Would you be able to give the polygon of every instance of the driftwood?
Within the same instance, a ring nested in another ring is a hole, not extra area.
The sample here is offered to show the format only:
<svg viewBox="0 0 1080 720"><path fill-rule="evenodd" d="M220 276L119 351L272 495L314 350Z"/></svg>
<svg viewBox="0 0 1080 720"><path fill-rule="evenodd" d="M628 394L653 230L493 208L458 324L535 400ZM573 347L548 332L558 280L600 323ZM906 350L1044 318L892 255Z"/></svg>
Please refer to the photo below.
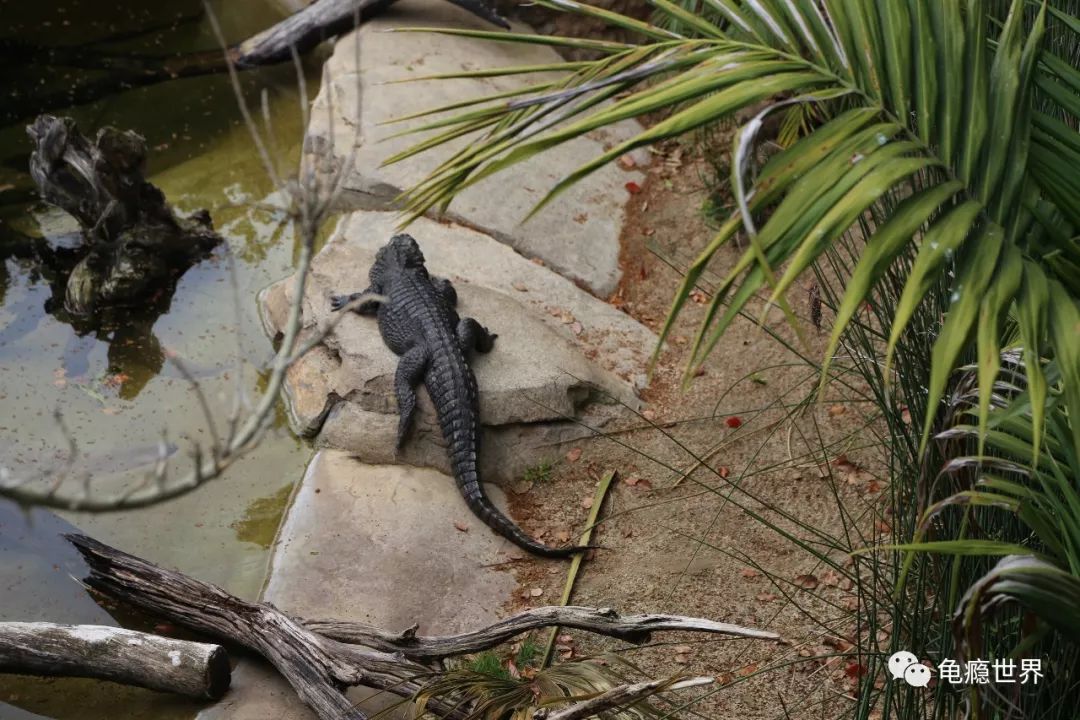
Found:
<svg viewBox="0 0 1080 720"><path fill-rule="evenodd" d="M399 633L390 633L368 624L327 620L310 620L303 623L306 628L326 637L347 643L360 644L388 652L398 652L409 658L420 660L433 660L487 649L533 629L556 626L584 630L638 644L647 642L654 631L689 631L768 640L781 639L775 633L697 618L657 614L621 615L612 609L569 606L546 606L527 610L483 629L451 636L417 636L415 626Z"/></svg>
<svg viewBox="0 0 1080 720"><path fill-rule="evenodd" d="M221 646L162 637L115 627L87 625L63 625L41 622L0 622L0 672L34 675L85 677L106 680L203 699L219 699L230 685L231 671L227 653Z"/></svg>
<svg viewBox="0 0 1080 720"><path fill-rule="evenodd" d="M97 591L204 634L241 645L264 656L292 686L302 701L324 720L363 720L366 716L346 699L343 689L359 685L381 689L405 698L413 698L437 672L437 664L427 665L406 657L412 651L395 647L393 653L366 646L384 644L392 634L367 625L329 621L302 623L269 604L246 602L217 587L159 567L81 535L67 535L91 568L85 583ZM775 634L698 619L657 615L619 616L612 611L583 608L540 608L473 633L446 638L417 638L413 632L400 633L398 642L417 643L428 660L465 651L462 647L481 649L494 646L512 635L537 627L557 624L578 627L611 636L641 640L653 631L666 629L695 630L762 639L780 639ZM469 716L469 706L435 697L427 700L426 710L442 717L461 720ZM664 686L662 682L614 688L612 697L631 699L649 694ZM313 631L314 627L325 629L346 641Z"/></svg>
<svg viewBox="0 0 1080 720"><path fill-rule="evenodd" d="M179 276L220 242L205 211L188 219L175 216L160 190L143 178L146 161L145 139L133 132L102 128L92 140L82 135L72 119L41 115L26 130L35 147L30 160L30 173L44 200L63 209L77 219L84 233L84 253L66 280L64 307L73 314L86 315L101 308L137 304L171 289Z"/></svg>
<svg viewBox="0 0 1080 720"><path fill-rule="evenodd" d="M0 45L0 59L5 60L8 68L22 64L82 69L92 72L79 77L69 78L70 73L64 73L64 87L42 93L39 88L25 88L12 94L0 114L13 121L40 113L92 102L115 92L156 84L179 78L193 77L227 72L230 61L235 68L246 69L276 64L290 60L293 52L305 54L326 40L351 30L357 22L370 18L392 5L395 0L317 0L270 28L224 50L218 49L159 57L104 51L82 46L30 47L14 41ZM510 25L483 0L448 0L490 23L506 28Z"/></svg>

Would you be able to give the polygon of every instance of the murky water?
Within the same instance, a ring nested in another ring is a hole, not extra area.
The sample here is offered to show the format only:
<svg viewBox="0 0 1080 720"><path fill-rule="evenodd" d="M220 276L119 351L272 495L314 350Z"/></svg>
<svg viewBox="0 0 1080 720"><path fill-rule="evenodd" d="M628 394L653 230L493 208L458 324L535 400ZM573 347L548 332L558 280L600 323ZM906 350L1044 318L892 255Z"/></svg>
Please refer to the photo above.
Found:
<svg viewBox="0 0 1080 720"><path fill-rule="evenodd" d="M272 349L259 324L254 296L259 289L291 272L295 250L291 234L280 232L279 217L258 207L271 190L224 76L178 80L112 95L92 104L54 113L73 115L87 134L106 124L140 131L151 148L149 175L181 213L208 207L235 260L235 284L224 249L185 273L164 312L126 313L105 327L81 327L56 314L52 286L57 257L78 238L64 215L34 201L26 169L29 147L21 122L0 131L0 463L17 476L46 472L63 464L68 446L53 414L58 410L79 447L80 466L107 490L141 475L152 461L159 438L168 437L174 477L187 471L193 441L209 442L209 429L190 386L165 356L175 352L192 372L221 421L240 392L254 399ZM299 478L310 453L280 422L262 445L201 491L140 511L98 515L36 511L28 514L0 500L0 620L115 623L68 575L79 577L83 567L58 533L75 529L164 565L174 567L247 597L255 597L264 577L268 550L292 483ZM43 2L4 2L0 34L29 44L66 42L88 45L106 35L159 26L162 31L126 41L125 50L166 52L214 47L198 0L124 3L124 16L89 1ZM94 681L0 678L0 718L182 718L194 715L196 703ZM298 92L292 68L283 66L243 75L244 86L262 122L260 92L265 90L274 158L294 164L302 136ZM277 2L249 0L240 2L215 2L229 40L246 37L284 15ZM317 88L317 77L309 71L309 88Z"/></svg>

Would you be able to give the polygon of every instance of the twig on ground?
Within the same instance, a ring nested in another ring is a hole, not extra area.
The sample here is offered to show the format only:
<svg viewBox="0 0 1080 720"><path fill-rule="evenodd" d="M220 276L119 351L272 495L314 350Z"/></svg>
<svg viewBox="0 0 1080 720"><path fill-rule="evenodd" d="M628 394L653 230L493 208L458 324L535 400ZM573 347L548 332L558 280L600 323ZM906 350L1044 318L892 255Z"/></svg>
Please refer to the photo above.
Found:
<svg viewBox="0 0 1080 720"><path fill-rule="evenodd" d="M439 674L436 667L418 662L419 657L434 663L438 658L492 647L525 630L558 624L639 642L659 630L694 631L775 640L776 634L697 618L662 615L620 615L613 610L578 607L539 607L479 630L451 637L416 637L414 628L395 635L369 625L333 621L305 622L295 620L269 604L244 601L215 586L157 566L82 535L66 535L91 568L85 584L98 592L202 633L242 645L262 655L289 681L302 701L325 720L364 720L366 716L346 699L342 689L362 684L411 699ZM609 709L621 702L632 703L661 690L680 686L678 681L665 680L621 686L584 702L594 703L604 696ZM443 717L462 720L469 716L469 700L427 699L427 709ZM579 703L560 711L576 719L599 712Z"/></svg>

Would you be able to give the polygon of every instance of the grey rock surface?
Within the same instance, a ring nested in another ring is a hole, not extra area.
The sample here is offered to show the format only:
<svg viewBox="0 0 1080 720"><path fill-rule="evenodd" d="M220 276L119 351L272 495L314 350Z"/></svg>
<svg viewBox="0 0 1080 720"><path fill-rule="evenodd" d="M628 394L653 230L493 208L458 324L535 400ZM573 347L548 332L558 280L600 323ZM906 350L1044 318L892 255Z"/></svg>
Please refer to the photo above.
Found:
<svg viewBox="0 0 1080 720"><path fill-rule="evenodd" d="M260 598L290 614L302 617L363 621L397 632L418 623L423 634L448 634L481 627L499 619L498 610L517 587L512 573L491 566L522 553L474 517L457 491L452 478L430 469L361 463L343 452L323 450L316 454L302 480L278 532L268 578ZM199 713L198 720L314 720L314 715L302 704L288 684L262 659L244 658L235 669L231 689L221 701ZM397 702L396 698L362 686L347 693L365 711L373 714ZM506 512L505 498L500 489L488 486L488 493L496 505ZM405 715L398 710L387 717L396 718Z"/></svg>
<svg viewBox="0 0 1080 720"><path fill-rule="evenodd" d="M434 470L396 465L370 465L357 461L344 452L323 450L314 457L280 528L263 599L302 617L328 617L373 623L392 631L420 623L422 633L452 632L492 622L517 583L512 574L489 566L522 553L475 518L458 492L453 479ZM499 489L487 487L493 502L505 510L504 497ZM422 582L424 592L402 592Z"/></svg>
<svg viewBox="0 0 1080 720"><path fill-rule="evenodd" d="M487 479L505 484L525 468L558 453L557 444L572 441L588 432L569 420L582 417L595 428L617 412L596 400L609 397L636 407L635 385L643 379L643 368L656 336L631 318L483 234L459 226L420 219L410 230L422 245L431 272L452 279L458 291L460 314L474 317L499 335L493 353L474 356L473 365L480 389L481 421L484 427L480 467ZM374 319L351 314L289 371L284 388L293 429L308 436L318 433L317 445L348 450L369 463L402 462L448 470L447 459L431 403L422 390L413 433L403 450L395 451L397 412L392 386L397 359L384 345ZM394 213L361 211L345 218L314 261L306 284L303 308L304 335L309 335L335 318L327 300L332 293L362 290L376 250L394 233ZM285 321L294 290L294 278L274 284L259 296L266 331L276 335ZM588 358L606 358L606 368Z"/></svg>
<svg viewBox="0 0 1080 720"><path fill-rule="evenodd" d="M426 135L398 134L431 121L429 117L388 124L392 120L453 103L516 89L557 78L562 74L538 73L480 78L416 80L430 75L525 65L546 65L561 62L559 54L544 46L491 42L442 34L405 35L386 31L403 27L447 27L492 30L464 10L438 0L403 0L339 41L326 67L329 79L314 102L306 148L318 158L317 166L325 172L344 165L354 145L357 151L344 187L351 192L353 206L369 209L388 208L400 192L411 187L473 138L467 135L444 146L384 167L383 161L415 144ZM554 185L586 162L641 131L639 124L630 121L592 132L488 178L461 193L450 206L448 215L497 238L528 257L540 258L559 273L583 284L601 298L613 293L619 281L619 238L625 217L624 206L630 196L625 184L644 179L637 169L625 170L611 163L569 189L525 223L528 214ZM518 31L533 32L524 25L516 25Z"/></svg>

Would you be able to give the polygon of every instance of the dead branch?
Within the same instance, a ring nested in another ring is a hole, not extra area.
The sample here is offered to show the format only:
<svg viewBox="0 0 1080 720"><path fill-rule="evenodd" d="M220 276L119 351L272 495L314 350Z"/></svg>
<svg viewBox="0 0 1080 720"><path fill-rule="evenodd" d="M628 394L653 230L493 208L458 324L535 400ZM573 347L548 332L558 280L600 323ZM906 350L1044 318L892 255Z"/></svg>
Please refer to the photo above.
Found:
<svg viewBox="0 0 1080 720"><path fill-rule="evenodd" d="M325 620L302 621L305 627L319 634L345 643L360 644L388 652L399 652L409 658L429 660L476 652L492 647L533 629L556 626L579 629L639 644L649 641L652 632L667 631L698 632L767 640L779 640L780 636L774 633L700 618L657 614L622 615L610 608L595 608L575 606L547 606L527 610L485 628L462 634L447 636L417 636L415 626L399 633L390 633L368 624Z"/></svg>
<svg viewBox="0 0 1080 720"><path fill-rule="evenodd" d="M716 680L711 677L696 677L682 680L654 680L618 686L587 700L580 702L558 711L548 713L543 709L534 715L534 720L583 720L609 710L628 707L644 700L659 692L679 690L712 684Z"/></svg>
<svg viewBox="0 0 1080 720"><path fill-rule="evenodd" d="M68 478L62 475L44 478L35 476L14 477L7 468L0 466L0 497L7 497L21 504L91 512L111 512L142 508L182 496L221 476L227 468L259 444L270 424L288 368L333 329L339 319L318 330L306 334L304 344L300 343L304 289L313 256L317 232L334 210L334 200L343 187L342 177L350 171L352 159L327 178L312 171L306 154L301 156L296 180L283 180L274 165L266 143L247 108L231 54L224 44L216 19L207 5L209 21L224 48L219 54L224 59L241 114L274 188L285 201L284 211L300 240L300 251L296 269L297 285L296 292L264 392L253 408L242 418L238 410L247 405L237 396L235 415L229 416L225 438L214 437L207 451L198 445L193 449L193 469L177 480L169 481L167 465L163 462L129 489L109 495L91 493L91 476L83 476L79 492L61 493L61 487ZM306 116L307 95L297 53L292 54L297 67L302 113ZM353 0L349 0L354 25L359 22L359 5ZM342 0L320 0L320 5L329 6ZM69 445L74 446L74 439L62 428ZM355 300L349 309L358 305L372 296ZM357 127L353 140L354 148L358 143L359 131ZM356 67L359 71L359 52Z"/></svg>
<svg viewBox="0 0 1080 720"><path fill-rule="evenodd" d="M750 638L777 639L775 634L695 618L661 615L620 616L612 610L571 607L538 608L476 632L441 638L416 638L414 629L396 636L374 627L329 621L308 625L293 619L269 604L246 602L214 586L154 565L82 535L66 535L86 560L91 572L84 583L103 594L202 633L244 646L266 658L294 688L300 698L322 718L363 720L364 715L350 704L341 690L362 684L412 699L437 674L436 665L426 665L408 657L414 652L387 642L386 637L429 646L419 655L433 661L440 656L431 648L443 645L442 655L458 654L466 642L471 651L491 648L518 633L534 627L561 625L637 641L660 629L720 633ZM675 687L667 680L612 689L609 702L635 702L651 693ZM427 709L443 717L460 720L468 716L468 704L435 697L428 700ZM338 638L314 631L313 627L338 628Z"/></svg>
<svg viewBox="0 0 1080 720"><path fill-rule="evenodd" d="M97 591L199 632L235 643L258 653L271 663L292 686L300 699L322 718L340 720L363 720L364 716L343 694L341 689L362 684L387 690L408 698L420 687L417 680L430 674L430 668L388 654L348 645L315 634L269 604L246 602L217 587L159 567L82 535L66 535L89 564L90 574L84 583ZM454 717L452 706L437 706L433 710Z"/></svg>
<svg viewBox="0 0 1080 720"><path fill-rule="evenodd" d="M227 653L221 646L163 637L115 627L88 625L64 625L42 622L1 622L0 627L0 672L31 675L84 677L106 680L203 699L219 699L230 686L231 671Z"/></svg>

